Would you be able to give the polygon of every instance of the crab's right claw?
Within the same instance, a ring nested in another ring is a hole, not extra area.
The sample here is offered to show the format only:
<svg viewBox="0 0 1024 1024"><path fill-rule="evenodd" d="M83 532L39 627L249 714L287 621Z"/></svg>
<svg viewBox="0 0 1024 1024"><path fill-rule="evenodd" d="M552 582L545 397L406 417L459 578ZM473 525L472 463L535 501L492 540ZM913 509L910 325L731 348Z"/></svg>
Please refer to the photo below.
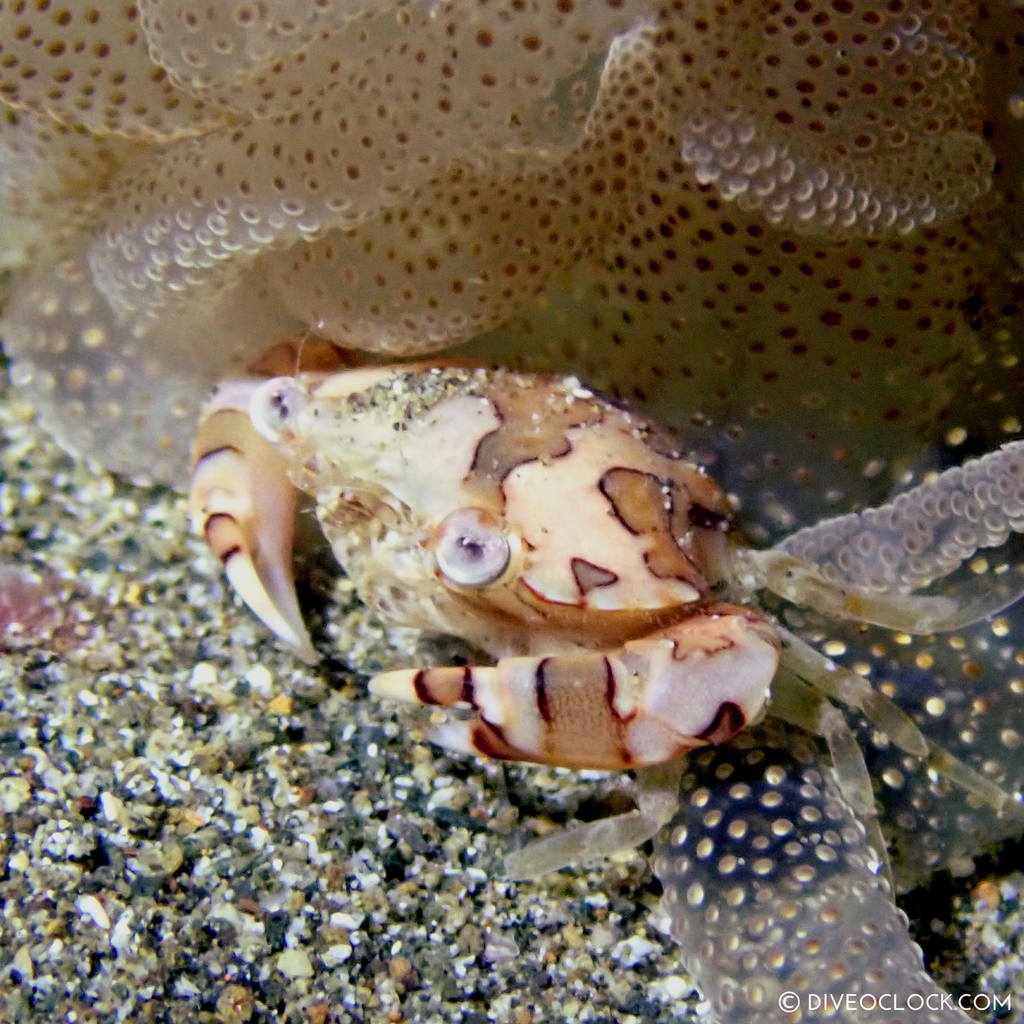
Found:
<svg viewBox="0 0 1024 1024"><path fill-rule="evenodd" d="M232 402L219 393L197 433L190 493L190 508L193 524L222 563L233 588L257 616L304 660L312 663L317 657L298 607L291 564L297 493L287 478L284 461L279 452L254 429L245 410L244 396Z"/></svg>
<svg viewBox="0 0 1024 1024"><path fill-rule="evenodd" d="M463 752L478 752L497 758L584 768L612 770L662 764L700 746L724 742L762 715L778 663L779 643L775 630L756 613L730 604L702 606L687 618L625 643L619 650L502 658L493 666L450 666L384 672L371 679L370 690L376 696L475 711L473 718L448 723L431 736L442 745Z"/></svg>

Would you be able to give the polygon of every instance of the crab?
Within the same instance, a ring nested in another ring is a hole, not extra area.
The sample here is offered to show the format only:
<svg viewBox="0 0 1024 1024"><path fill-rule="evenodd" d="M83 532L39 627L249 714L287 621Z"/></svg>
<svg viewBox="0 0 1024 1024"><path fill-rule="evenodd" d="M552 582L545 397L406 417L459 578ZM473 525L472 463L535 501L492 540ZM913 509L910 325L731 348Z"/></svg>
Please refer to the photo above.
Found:
<svg viewBox="0 0 1024 1024"><path fill-rule="evenodd" d="M832 662L785 625L784 607L805 605L835 619L921 633L963 628L1015 602L1024 590L1020 570L1003 551L1014 533L1024 531L1024 442L1016 442L918 485L885 506L821 522L761 551L743 545L730 499L665 429L569 376L527 374L508 370L413 364L294 374L226 383L209 403L196 441L190 501L193 519L246 604L301 658L315 660L291 578L291 541L299 491L311 496L327 539L364 601L386 619L432 632L454 634L496 659L495 665L419 666L375 675L369 689L378 696L469 711L429 736L455 751L580 768L637 769L636 809L534 840L506 857L506 873L524 879L653 839L671 925L721 1021L770 1020L775 1009L796 1006L786 959L759 931L759 912L786 921L831 963L828 993L904 991L923 1001L943 998L923 969L890 897L895 886L864 755L840 706L855 709L903 756L921 761L1010 831L1024 819L1019 799L923 734L913 717L857 673ZM984 586L957 576L957 568L981 549L991 549ZM823 775L807 734L826 740L833 776ZM730 780L727 804L717 809L703 779ZM934 1019L950 1024L967 1019L952 1008ZM875 943L836 944L861 933L877 936ZM775 809L800 812L800 830ZM725 968L743 950L743 971Z"/></svg>
<svg viewBox="0 0 1024 1024"><path fill-rule="evenodd" d="M676 761L693 749L724 743L764 717L766 711L827 739L842 790L870 820L873 804L865 763L831 698L859 709L907 753L924 759L1001 814L1014 803L1000 788L926 739L909 716L854 673L836 667L757 604L761 590L842 618L924 633L963 627L1016 601L1024 587L1013 571L978 595L962 584L948 596L912 592L951 572L979 548L1000 546L1023 525L1017 490L989 486L990 480L1024 480L1024 443L1011 444L964 469L950 471L884 507L808 528L766 552L740 545L729 498L666 430L569 377L534 375L507 370L412 364L229 382L210 401L195 446L191 501L193 519L244 601L277 635L307 661L317 657L297 605L291 571L291 540L298 491L311 495L327 539L365 602L388 620L432 632L453 634L498 660L492 665L417 667L378 674L369 683L374 695L471 711L433 734L446 747L503 759L594 769L648 768ZM671 794L609 828L603 822L590 831L609 850L655 833L672 808ZM514 870L529 875L558 865L569 850L556 842L512 861Z"/></svg>
<svg viewBox="0 0 1024 1024"><path fill-rule="evenodd" d="M575 380L493 371L415 366L351 371L326 377L275 378L248 388L248 410L240 412L238 387L230 386L216 398L198 440L191 498L195 520L241 594L273 629L307 658L312 652L288 577L288 524L294 513L287 482L271 481L272 511L264 517L258 495L241 496L241 488L285 466L298 486L314 495L324 531L366 603L399 623L457 635L498 659L496 665L415 669L378 675L370 685L376 694L439 705L471 707L477 718L448 732L447 741L495 757L601 770L663 763L697 746L725 740L762 715L778 659L779 637L760 614L723 600L728 569L729 503L715 483L640 417L599 397Z"/></svg>

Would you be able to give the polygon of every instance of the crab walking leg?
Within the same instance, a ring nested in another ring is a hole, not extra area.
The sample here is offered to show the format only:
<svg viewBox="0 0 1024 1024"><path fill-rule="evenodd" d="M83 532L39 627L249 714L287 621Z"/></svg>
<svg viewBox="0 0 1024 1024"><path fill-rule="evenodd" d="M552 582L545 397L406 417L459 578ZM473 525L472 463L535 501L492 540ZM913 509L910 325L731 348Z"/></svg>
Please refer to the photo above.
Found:
<svg viewBox="0 0 1024 1024"><path fill-rule="evenodd" d="M843 795L865 828L868 839L880 862L881 869L892 887L894 882L886 844L876 810L871 780L860 745L844 715L823 693L789 670L784 660L773 685L771 708L772 716L824 739L828 747L835 779Z"/></svg>
<svg viewBox="0 0 1024 1024"><path fill-rule="evenodd" d="M832 617L865 622L914 634L925 634L960 629L1000 612L1024 597L1024 574L1020 565L1002 567L998 572L956 582L948 593L940 595L918 595L899 591L883 592L837 582L826 578L818 567L779 548L764 550L742 550L735 553L734 564L738 571L746 574L749 585L756 588L764 587L795 604L809 606Z"/></svg>
<svg viewBox="0 0 1024 1024"><path fill-rule="evenodd" d="M529 880L574 864L603 858L636 848L654 836L677 811L679 783L683 769L683 760L642 768L636 774L636 810L571 826L534 840L507 854L504 860L504 875L513 880Z"/></svg>
<svg viewBox="0 0 1024 1024"><path fill-rule="evenodd" d="M731 606L712 606L647 636L626 642L619 651L501 659L494 667L449 667L391 672L376 676L369 685L375 695L437 705L470 707L478 713L470 722L453 723L434 737L447 746L477 751L499 758L585 768L614 769L664 763L698 746L726 741L762 714L778 661L778 644L774 630L756 614Z"/></svg>
<svg viewBox="0 0 1024 1024"><path fill-rule="evenodd" d="M291 566L297 492L288 480L282 456L254 430L247 413L234 406L241 396L217 393L197 435L190 492L190 510L195 529L221 561L231 585L251 610L305 661L316 661L316 654L298 608Z"/></svg>
<svg viewBox="0 0 1024 1024"><path fill-rule="evenodd" d="M826 695L860 711L899 748L914 756L923 758L934 770L989 805L1000 814L1012 807L1014 801L1002 788L945 751L924 736L911 718L889 698L873 688L866 679L837 665L789 631L781 630L784 646L783 665L794 677ZM786 696L785 687L776 687L775 696ZM783 672L780 677L784 682L787 676Z"/></svg>

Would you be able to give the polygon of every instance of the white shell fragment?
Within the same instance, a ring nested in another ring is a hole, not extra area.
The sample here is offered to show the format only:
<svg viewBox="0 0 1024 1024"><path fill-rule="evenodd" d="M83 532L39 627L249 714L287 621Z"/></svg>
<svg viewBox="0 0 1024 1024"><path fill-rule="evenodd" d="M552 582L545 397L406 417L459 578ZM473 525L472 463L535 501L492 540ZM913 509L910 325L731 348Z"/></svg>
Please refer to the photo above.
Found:
<svg viewBox="0 0 1024 1024"><path fill-rule="evenodd" d="M106 910L101 902L93 895L87 894L78 898L76 906L80 913L98 927L107 930L111 927L111 922Z"/></svg>

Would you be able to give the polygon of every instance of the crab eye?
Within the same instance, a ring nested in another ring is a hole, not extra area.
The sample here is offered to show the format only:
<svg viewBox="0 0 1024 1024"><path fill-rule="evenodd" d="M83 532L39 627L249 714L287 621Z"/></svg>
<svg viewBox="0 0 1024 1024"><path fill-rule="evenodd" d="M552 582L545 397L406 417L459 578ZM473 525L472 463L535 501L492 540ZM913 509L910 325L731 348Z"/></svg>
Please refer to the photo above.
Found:
<svg viewBox="0 0 1024 1024"><path fill-rule="evenodd" d="M252 394L249 405L249 417L256 431L270 441L275 443L282 440L285 429L303 409L308 402L306 391L294 378L282 376L270 379L260 384Z"/></svg>
<svg viewBox="0 0 1024 1024"><path fill-rule="evenodd" d="M462 508L448 515L438 527L434 551L437 568L445 578L456 585L468 587L481 587L492 583L502 575L510 561L510 546L508 538L496 525L493 515L484 510L473 508Z"/></svg>

